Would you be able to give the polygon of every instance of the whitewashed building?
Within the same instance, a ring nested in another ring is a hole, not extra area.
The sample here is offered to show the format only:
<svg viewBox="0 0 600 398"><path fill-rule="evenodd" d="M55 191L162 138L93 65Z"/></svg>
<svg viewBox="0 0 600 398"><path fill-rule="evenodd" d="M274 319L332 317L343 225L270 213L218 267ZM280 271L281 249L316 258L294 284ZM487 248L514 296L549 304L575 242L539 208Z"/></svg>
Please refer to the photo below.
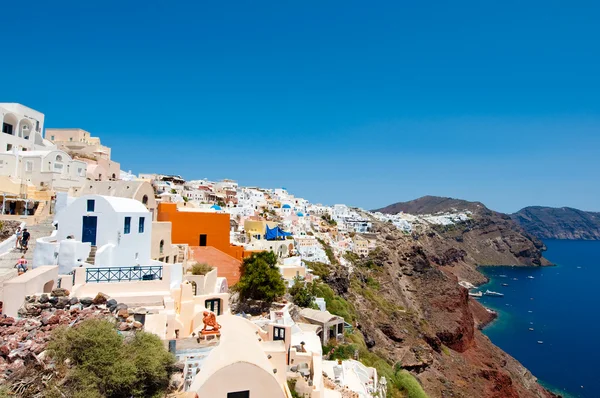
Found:
<svg viewBox="0 0 600 398"><path fill-rule="evenodd" d="M80 187L84 184L86 177L87 163L72 159L66 152L51 148L47 150L40 150L26 151L13 149L11 152L0 153L0 176L5 176L13 180L19 181L23 183L30 183L38 189L49 189L61 191L65 191L73 187Z"/></svg>
<svg viewBox="0 0 600 398"><path fill-rule="evenodd" d="M56 215L57 230L49 237L38 239L34 259L34 265L53 265L58 263L61 273L71 271L65 268L84 262L92 261L96 266L109 267L130 267L151 264L152 215L140 201L126 198L95 195L86 195L75 199L69 198L70 203ZM95 255L93 259L86 256L92 247Z"/></svg>
<svg viewBox="0 0 600 398"><path fill-rule="evenodd" d="M44 122L44 114L20 104L16 103L0 103L0 120L2 131L0 135L0 152L14 150L29 150L43 149L54 147L51 143L45 140L43 136Z"/></svg>

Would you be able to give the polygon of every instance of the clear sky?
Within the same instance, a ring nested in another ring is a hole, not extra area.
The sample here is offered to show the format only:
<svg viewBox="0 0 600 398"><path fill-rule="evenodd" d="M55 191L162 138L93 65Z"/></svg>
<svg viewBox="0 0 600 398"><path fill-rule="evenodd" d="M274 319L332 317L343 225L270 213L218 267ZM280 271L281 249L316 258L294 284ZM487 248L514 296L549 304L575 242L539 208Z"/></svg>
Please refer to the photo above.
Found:
<svg viewBox="0 0 600 398"><path fill-rule="evenodd" d="M496 210L511 212L528 205L568 206L600 211L600 10L599 2L533 1L399 1L377 2L356 1L322 2L296 1L10 1L2 4L2 49L0 53L0 102L19 102L46 114L46 127L81 127L102 138L124 170L179 174L186 178L234 178L244 185L283 187L314 202L337 203L372 208L431 194L481 201Z"/></svg>

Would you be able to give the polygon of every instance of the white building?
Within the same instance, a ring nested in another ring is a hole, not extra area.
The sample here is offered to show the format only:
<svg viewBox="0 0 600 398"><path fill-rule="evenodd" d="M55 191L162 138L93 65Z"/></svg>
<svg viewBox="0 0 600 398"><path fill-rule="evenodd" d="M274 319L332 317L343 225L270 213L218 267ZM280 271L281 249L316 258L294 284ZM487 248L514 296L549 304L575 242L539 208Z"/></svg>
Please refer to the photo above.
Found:
<svg viewBox="0 0 600 398"><path fill-rule="evenodd" d="M0 103L0 121L2 129L2 134L0 134L0 151L11 151L12 149L23 150L28 150L43 149L54 146L43 138L44 120L44 115L41 113L18 103Z"/></svg>
<svg viewBox="0 0 600 398"><path fill-rule="evenodd" d="M52 265L58 263L61 273L69 272L68 267L90 261L97 266L108 267L130 267L151 264L152 215L140 201L126 198L95 195L86 195L75 199L70 198L70 204L56 215L57 229L50 237L38 239L34 259L34 265ZM85 257L92 247L97 247L94 259Z"/></svg>
<svg viewBox="0 0 600 398"><path fill-rule="evenodd" d="M87 163L72 159L66 152L49 147L47 150L39 150L27 151L14 149L10 152L0 153L0 176L5 176L17 182L31 184L37 189L49 189L61 191L65 191L72 187L80 187L85 183L86 177Z"/></svg>

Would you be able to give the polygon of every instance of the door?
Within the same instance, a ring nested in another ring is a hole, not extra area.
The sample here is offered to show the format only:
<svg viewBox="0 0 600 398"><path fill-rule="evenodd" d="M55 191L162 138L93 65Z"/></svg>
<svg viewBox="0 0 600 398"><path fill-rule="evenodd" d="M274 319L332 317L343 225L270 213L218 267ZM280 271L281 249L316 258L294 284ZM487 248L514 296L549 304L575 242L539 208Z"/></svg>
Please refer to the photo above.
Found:
<svg viewBox="0 0 600 398"><path fill-rule="evenodd" d="M207 235L205 234L201 234L199 240L199 246L207 246Z"/></svg>
<svg viewBox="0 0 600 398"><path fill-rule="evenodd" d="M220 303L220 299L212 299L208 300L205 300L205 308L206 308L217 315L221 315Z"/></svg>
<svg viewBox="0 0 600 398"><path fill-rule="evenodd" d="M96 246L97 222L97 216L83 216L82 238L82 242L89 242L92 246Z"/></svg>

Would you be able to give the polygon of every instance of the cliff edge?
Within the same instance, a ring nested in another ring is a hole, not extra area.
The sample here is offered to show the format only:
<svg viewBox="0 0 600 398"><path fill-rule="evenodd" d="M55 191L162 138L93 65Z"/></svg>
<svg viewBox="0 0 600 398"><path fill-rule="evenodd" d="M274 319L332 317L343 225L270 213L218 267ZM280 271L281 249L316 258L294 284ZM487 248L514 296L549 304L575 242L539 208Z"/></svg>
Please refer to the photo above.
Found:
<svg viewBox="0 0 600 398"><path fill-rule="evenodd" d="M512 219L530 234L540 239L561 239L584 240L600 240L600 213L596 212L589 212L567 207L557 208L535 206L524 208L517 212L511 215Z"/></svg>

